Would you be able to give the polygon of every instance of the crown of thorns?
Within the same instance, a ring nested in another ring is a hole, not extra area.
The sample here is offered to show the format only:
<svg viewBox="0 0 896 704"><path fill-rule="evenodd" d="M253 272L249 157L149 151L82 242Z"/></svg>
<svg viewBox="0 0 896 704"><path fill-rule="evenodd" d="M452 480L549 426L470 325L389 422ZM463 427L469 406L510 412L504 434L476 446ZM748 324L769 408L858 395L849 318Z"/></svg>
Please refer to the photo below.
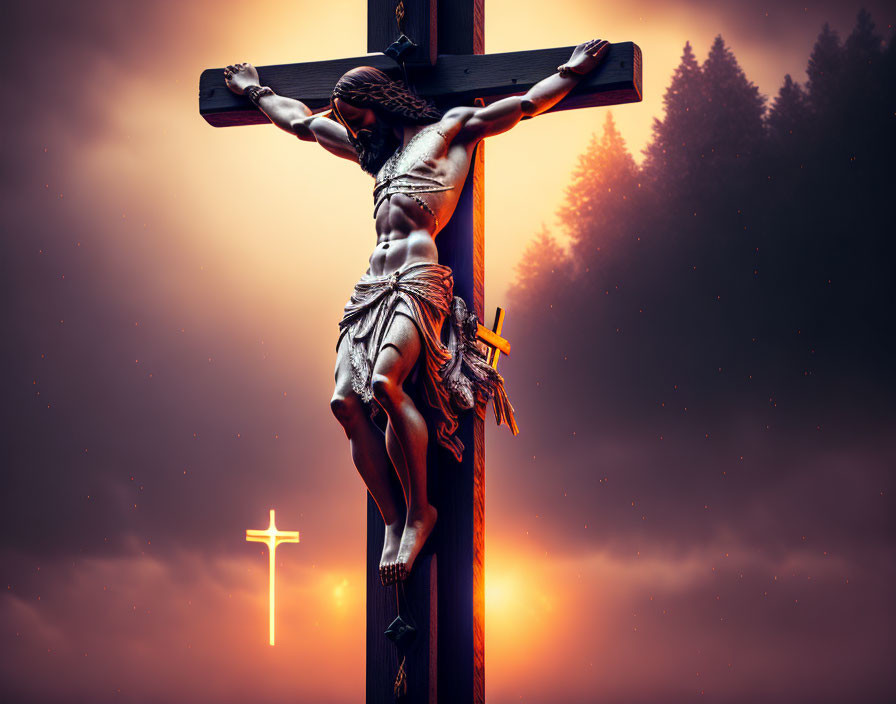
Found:
<svg viewBox="0 0 896 704"><path fill-rule="evenodd" d="M359 67L350 71L341 77L334 87L331 104L336 97L357 107L378 109L390 115L415 123L433 122L441 118L442 112L429 100L413 94L403 82L394 80L378 69L371 67Z"/></svg>

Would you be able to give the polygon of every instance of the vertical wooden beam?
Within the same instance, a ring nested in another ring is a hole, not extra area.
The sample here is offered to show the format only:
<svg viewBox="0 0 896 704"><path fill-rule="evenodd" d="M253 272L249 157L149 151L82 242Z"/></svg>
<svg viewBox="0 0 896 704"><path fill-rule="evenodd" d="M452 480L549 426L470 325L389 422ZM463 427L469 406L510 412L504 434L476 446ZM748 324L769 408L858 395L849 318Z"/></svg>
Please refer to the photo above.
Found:
<svg viewBox="0 0 896 704"><path fill-rule="evenodd" d="M440 54L484 54L484 0L445 0L438 6L438 45Z"/></svg>
<svg viewBox="0 0 896 704"><path fill-rule="evenodd" d="M407 601L419 634L406 663L409 703L483 704L484 693L484 421L474 413L461 414L457 435L466 446L460 463L436 442L431 432L427 458L429 497L439 512L437 528L415 566L406 587ZM455 291L481 319L484 305L484 145L478 145L457 206L450 222L436 237L440 263L452 267ZM401 658L383 633L396 614L396 592L379 584L378 567L385 529L375 502L368 496L367 549L367 704L392 704L392 684ZM430 427L434 427L433 413L422 396L422 389L411 385L408 390ZM438 570L431 564L438 558Z"/></svg>
<svg viewBox="0 0 896 704"><path fill-rule="evenodd" d="M484 704L484 458L484 420L474 413L463 414L458 435L466 447L460 465L446 452L439 452L436 462L440 526L436 542L440 565L438 580L439 601L438 608L438 682L439 702L455 704ZM454 273L454 289L482 321L484 309L484 144L479 144L457 207L449 223L436 239L440 262L451 267ZM439 4L438 37L440 54L480 54L484 52L484 0L456 0Z"/></svg>
<svg viewBox="0 0 896 704"><path fill-rule="evenodd" d="M404 585L385 587L381 584L378 569L384 534L384 524L375 503L368 495L367 542L367 569L366 582L367 598L366 627L366 704L395 704L393 686L401 661L405 658L404 669L407 674L405 697L401 701L411 704L437 704L437 647L438 623L437 616L438 600L436 584L437 574L437 559L430 546L417 560L411 577ZM416 630L416 634L407 646L397 647L383 634L397 615L399 599L401 604L401 614Z"/></svg>
<svg viewBox="0 0 896 704"><path fill-rule="evenodd" d="M439 702L482 704L484 697L484 420L474 413L461 414L457 433L466 448L460 464L447 452L431 443L429 463L437 478L433 486L438 488L431 498L439 511L439 525L435 537L435 549L439 557L438 680ZM437 237L440 262L451 267L454 274L454 290L481 318L484 304L484 245L483 200L484 156L481 143L477 148L460 200L451 221Z"/></svg>
<svg viewBox="0 0 896 704"><path fill-rule="evenodd" d="M393 690L399 666L406 672L406 692L402 700L416 704L437 704L438 630L438 616L437 559L434 553L435 535L417 559L411 577L406 583L386 588L381 583L378 570L385 530L378 508L372 498L368 495L366 597L366 704L391 704L396 701ZM404 19L401 29L418 46L405 60L409 66L432 66L437 60L437 0L403 0ZM367 52L382 52L399 37L400 32L395 13L398 0L368 0ZM409 645L397 646L383 635L399 612L417 631ZM434 490L437 471L433 463L428 461L427 472L431 495ZM418 408L425 412L425 404L419 390L409 389Z"/></svg>
<svg viewBox="0 0 896 704"><path fill-rule="evenodd" d="M402 0L405 13L403 25L404 32L418 47L405 61L410 66L430 66L435 64L438 52L437 43L437 0ZM399 37L399 33L395 13L398 0L367 0L367 52L384 52L387 47Z"/></svg>
<svg viewBox="0 0 896 704"><path fill-rule="evenodd" d="M465 447L461 463L437 444L431 432L427 462L430 500L440 512L436 530L416 564L406 590L418 633L413 652L408 654L408 703L484 704L484 422L476 413L461 414L458 435ZM482 321L484 310L484 148L478 145L455 212L436 240L440 262L452 268L455 292ZM392 704L392 685L400 656L382 634L396 613L394 590L381 587L377 568L384 535L383 523L374 502L368 498L367 613L367 704ZM439 54L483 54L483 0L445 0L438 5L438 32ZM431 411L417 390L409 389L432 429Z"/></svg>

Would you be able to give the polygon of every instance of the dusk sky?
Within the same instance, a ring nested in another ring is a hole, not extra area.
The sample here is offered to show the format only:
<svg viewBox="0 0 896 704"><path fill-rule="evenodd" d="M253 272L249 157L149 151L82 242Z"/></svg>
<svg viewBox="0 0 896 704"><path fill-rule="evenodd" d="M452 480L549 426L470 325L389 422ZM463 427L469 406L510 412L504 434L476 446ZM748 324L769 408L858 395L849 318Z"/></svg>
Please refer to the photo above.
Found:
<svg viewBox="0 0 896 704"><path fill-rule="evenodd" d="M0 687L14 702L360 702L364 691L365 490L352 464L345 436L329 411L338 319L375 243L370 178L352 164L270 126L214 129L198 115L197 93L200 71L244 60L261 66L365 54L366 2L91 2L21 2L6 10L2 46L5 80L2 253L4 410L0 574ZM522 435L486 425L486 693L490 702L854 701L885 701L896 693L890 669L894 656L892 507L894 443L818 453L764 444L746 418L705 455L683 438L662 459L592 425L612 411L584 409L568 440L556 443L534 429L555 410L516 402ZM845 38L863 5L888 37L896 12L889 2L695 1L623 3L486 1L485 46L487 53L572 45L594 37L638 43L644 56L644 101L609 109L636 162L663 110L662 96L688 40L700 62L719 33L770 103L787 74L803 82L808 56L825 20ZM486 311L505 302L521 254L542 225L553 229L570 173L608 109L599 108L538 117L486 144ZM751 468L734 491L750 500L709 508L714 491L675 483L676 469L689 462L735 462L746 453ZM246 528L265 528L271 506L281 529L300 530L302 543L278 549L278 645L267 646L267 558L263 546L244 542ZM510 397L533 381L516 377L513 356L501 362ZM769 468L788 463L809 468L819 484L796 472L779 482ZM894 416L880 418L881 437Z"/></svg>

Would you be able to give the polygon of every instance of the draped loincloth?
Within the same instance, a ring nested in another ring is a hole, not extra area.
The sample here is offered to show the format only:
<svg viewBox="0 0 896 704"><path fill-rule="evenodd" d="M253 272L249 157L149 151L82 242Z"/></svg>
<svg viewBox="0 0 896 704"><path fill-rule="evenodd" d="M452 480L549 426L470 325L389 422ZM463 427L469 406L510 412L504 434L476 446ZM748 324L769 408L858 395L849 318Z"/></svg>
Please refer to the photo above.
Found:
<svg viewBox="0 0 896 704"><path fill-rule="evenodd" d="M404 302L411 314L421 337L421 358L418 362L425 400L436 412L436 432L439 443L461 461L464 445L456 436L458 412L474 408L483 416L488 400L493 400L496 423L507 424L515 436L518 432L513 410L505 392L503 377L486 361L484 345L476 339L477 319L460 297L453 296L453 276L450 268L436 263L420 262L407 265L390 275L376 276L364 274L355 287L339 324L340 330L337 348L346 334L349 338L353 389L375 414L380 410L372 392L371 379L376 360L399 302ZM443 342L443 327L446 317L449 321L447 328L447 344Z"/></svg>

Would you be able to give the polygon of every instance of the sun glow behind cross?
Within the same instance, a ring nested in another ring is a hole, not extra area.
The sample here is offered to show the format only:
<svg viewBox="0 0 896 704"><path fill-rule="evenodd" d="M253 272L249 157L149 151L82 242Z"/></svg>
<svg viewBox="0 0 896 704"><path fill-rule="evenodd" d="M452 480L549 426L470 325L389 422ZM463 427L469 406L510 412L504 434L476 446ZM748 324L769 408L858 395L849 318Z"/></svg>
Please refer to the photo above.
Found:
<svg viewBox="0 0 896 704"><path fill-rule="evenodd" d="M269 555L269 642L272 647L275 643L275 553L277 545L281 543L299 543L299 531L278 531L275 525L275 510L270 509L270 526L265 530L246 529L246 540L252 542L262 542L267 544Z"/></svg>
<svg viewBox="0 0 896 704"><path fill-rule="evenodd" d="M545 572L545 565L526 553L521 554L511 545L504 544L486 559L484 588L486 644L493 652L501 652L500 665L489 665L489 672L500 671L500 677L510 676L509 671L521 667L537 667L539 660L544 654L543 643L550 639L559 624L566 624L569 615L557 584Z"/></svg>

